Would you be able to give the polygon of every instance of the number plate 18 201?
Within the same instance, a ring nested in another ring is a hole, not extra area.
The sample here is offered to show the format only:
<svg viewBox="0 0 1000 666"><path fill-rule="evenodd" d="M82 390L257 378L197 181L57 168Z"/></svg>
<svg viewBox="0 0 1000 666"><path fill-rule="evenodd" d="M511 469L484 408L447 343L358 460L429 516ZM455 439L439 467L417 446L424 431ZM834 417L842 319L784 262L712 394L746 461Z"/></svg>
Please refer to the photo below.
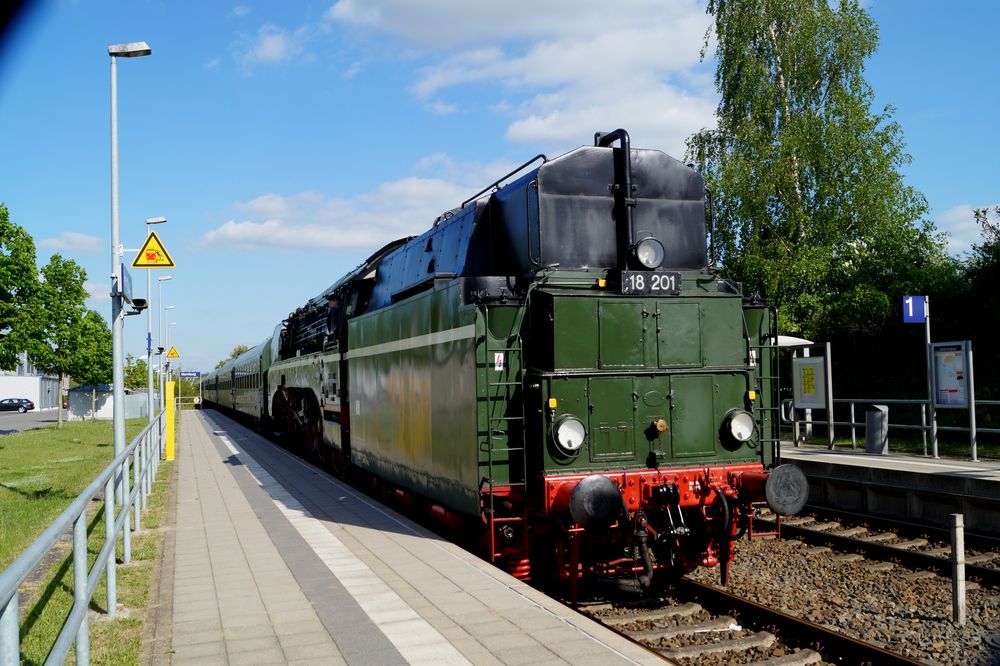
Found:
<svg viewBox="0 0 1000 666"><path fill-rule="evenodd" d="M621 275L621 294L628 294L677 295L681 294L682 280L680 272L651 272L623 271Z"/></svg>

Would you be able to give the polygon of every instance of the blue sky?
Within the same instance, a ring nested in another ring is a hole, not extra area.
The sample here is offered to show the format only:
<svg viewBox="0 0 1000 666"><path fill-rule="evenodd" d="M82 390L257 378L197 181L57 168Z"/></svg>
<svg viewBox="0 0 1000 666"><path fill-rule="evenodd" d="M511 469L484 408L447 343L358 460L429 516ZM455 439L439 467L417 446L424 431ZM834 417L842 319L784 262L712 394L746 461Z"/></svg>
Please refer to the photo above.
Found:
<svg viewBox="0 0 1000 666"><path fill-rule="evenodd" d="M608 3L550 0L480 3L455 0L341 0L273 2L42 0L31 5L0 47L0 200L35 239L41 263L57 251L80 262L88 271L89 305L110 317L110 153L108 44L144 40L154 49L151 57L118 61L121 242L137 249L145 237L144 218L167 216L157 233L177 264L163 288L173 343L187 369L210 369L236 345L259 343L287 313L317 294L387 240L425 230L434 218L539 151L551 156L591 141L594 130L629 129L635 146L655 147L682 158L684 137L714 121L713 63L698 62L707 21L703 2L636 0ZM999 24L995 3L886 0L867 4L882 33L879 51L866 70L878 105L893 104L913 160L906 180L927 196L937 227L950 233L956 254L979 238L970 209L996 203L998 71L985 27ZM145 354L145 320L126 320L126 352ZM136 291L145 291L145 274L133 269Z"/></svg>

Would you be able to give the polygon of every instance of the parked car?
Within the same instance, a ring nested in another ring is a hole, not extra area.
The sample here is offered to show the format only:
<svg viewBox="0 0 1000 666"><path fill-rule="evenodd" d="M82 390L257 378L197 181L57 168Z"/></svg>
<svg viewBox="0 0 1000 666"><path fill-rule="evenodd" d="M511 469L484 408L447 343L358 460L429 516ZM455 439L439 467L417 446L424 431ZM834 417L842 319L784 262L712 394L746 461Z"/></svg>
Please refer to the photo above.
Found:
<svg viewBox="0 0 1000 666"><path fill-rule="evenodd" d="M0 411L16 411L23 413L34 409L35 405L31 400L22 398L10 398L8 399L0 400Z"/></svg>

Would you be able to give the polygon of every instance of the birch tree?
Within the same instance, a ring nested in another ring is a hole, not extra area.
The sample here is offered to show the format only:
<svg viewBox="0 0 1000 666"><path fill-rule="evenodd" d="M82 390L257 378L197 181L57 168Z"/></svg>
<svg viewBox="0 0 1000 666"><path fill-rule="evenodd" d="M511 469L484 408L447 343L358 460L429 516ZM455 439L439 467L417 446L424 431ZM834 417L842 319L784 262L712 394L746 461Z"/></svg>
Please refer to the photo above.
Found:
<svg viewBox="0 0 1000 666"><path fill-rule="evenodd" d="M783 331L815 336L819 331L877 327L892 314L899 280L919 279L919 266L940 259L944 246L929 224L921 220L928 210L924 197L903 181L900 169L909 163L900 125L892 119L893 109L872 110L873 91L863 76L865 61L874 56L879 39L876 25L856 0L709 0L707 10L714 18L703 57L712 46L717 60L715 83L720 94L716 128L703 130L688 139L688 158L700 168L713 195L715 218L714 250L732 276L766 295L778 308Z"/></svg>

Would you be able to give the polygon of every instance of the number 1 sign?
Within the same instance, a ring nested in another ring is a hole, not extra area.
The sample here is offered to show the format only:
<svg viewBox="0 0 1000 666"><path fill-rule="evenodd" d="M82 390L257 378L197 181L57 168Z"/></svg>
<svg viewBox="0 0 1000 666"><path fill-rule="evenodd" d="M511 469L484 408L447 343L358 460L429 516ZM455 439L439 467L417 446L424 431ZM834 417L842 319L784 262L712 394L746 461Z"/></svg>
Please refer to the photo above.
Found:
<svg viewBox="0 0 1000 666"><path fill-rule="evenodd" d="M924 323L927 317L926 296L903 296L903 323Z"/></svg>

